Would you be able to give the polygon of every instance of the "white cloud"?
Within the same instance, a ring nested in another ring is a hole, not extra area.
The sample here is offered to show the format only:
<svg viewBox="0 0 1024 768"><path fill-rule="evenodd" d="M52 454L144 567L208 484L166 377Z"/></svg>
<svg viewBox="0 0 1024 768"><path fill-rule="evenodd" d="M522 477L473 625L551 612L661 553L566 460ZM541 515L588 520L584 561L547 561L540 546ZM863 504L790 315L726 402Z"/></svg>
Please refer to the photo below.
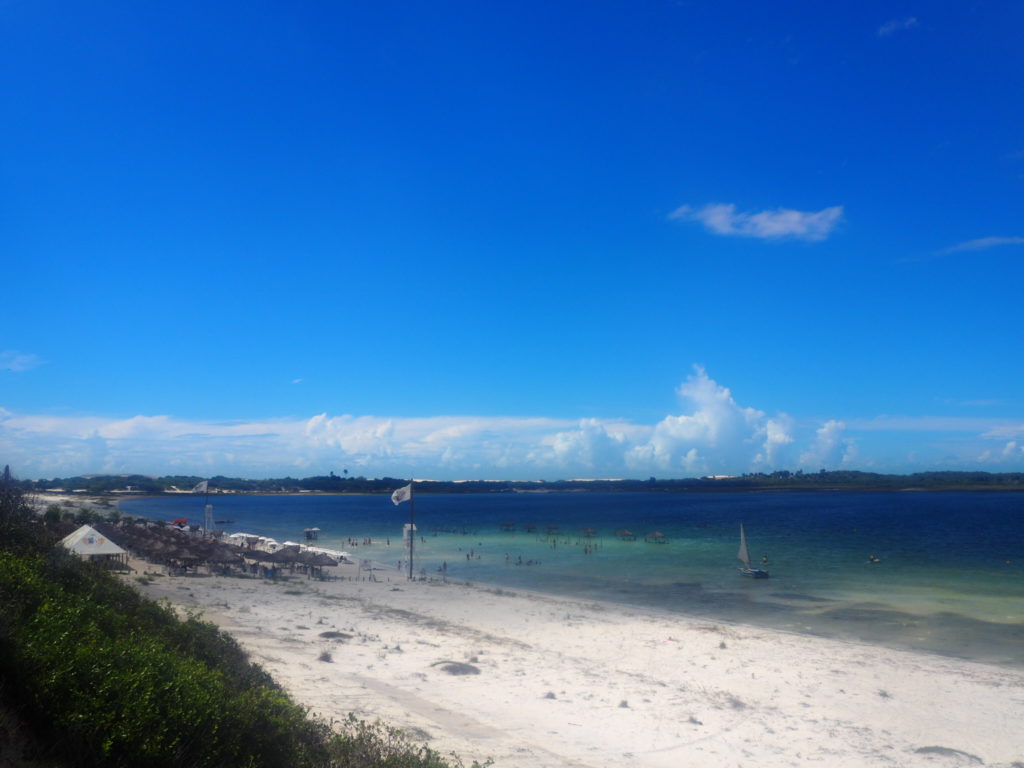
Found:
<svg viewBox="0 0 1024 768"><path fill-rule="evenodd" d="M793 425L792 420L787 416L783 415L776 419L770 419L765 423L766 433L763 457L759 457L767 467L771 468L781 466L784 459L784 453L786 446L791 445L794 441L792 434Z"/></svg>
<svg viewBox="0 0 1024 768"><path fill-rule="evenodd" d="M876 33L878 37L888 37L898 32L908 30L919 26L918 20L914 17L907 17L900 19L893 19L881 25L878 29Z"/></svg>
<svg viewBox="0 0 1024 768"><path fill-rule="evenodd" d="M844 436L846 425L842 422L835 420L830 420L817 430L815 439L810 449L800 456L800 464L807 467L833 469L848 463L856 456L856 449L855 444Z"/></svg>
<svg viewBox="0 0 1024 768"><path fill-rule="evenodd" d="M167 415L139 415L127 418L22 414L0 407L0 455L21 477L50 477L90 473L219 474L264 477L291 473L324 474L343 466L365 476L512 479L553 479L577 477L674 477L768 471L799 466L812 469L873 465L872 459L859 459L860 448L884 435L883 444L901 438L919 455L914 465L939 464L954 455L964 468L998 462L1003 469L1024 469L1024 424L990 419L881 417L874 419L806 423L782 413L771 415L741 402L698 365L677 390L681 408L650 425L597 417L580 419L444 416L413 418L319 414L306 418L223 422L186 420Z"/></svg>
<svg viewBox="0 0 1024 768"><path fill-rule="evenodd" d="M23 372L43 364L43 360L34 354L27 354L12 350L0 352L0 371Z"/></svg>
<svg viewBox="0 0 1024 768"><path fill-rule="evenodd" d="M256 476L278 474L293 466L321 472L343 463L368 475L515 478L597 477L731 473L782 466L794 438L792 421L784 415L768 418L762 411L737 404L729 390L717 384L699 367L677 390L681 398L692 406L685 414L667 416L654 426L592 417L575 421L561 419L440 416L408 419L321 413L307 419L240 422L195 422L162 415L116 419L22 415L6 412L0 423L0 452L10 457L24 477L93 472L206 472L224 469Z"/></svg>
<svg viewBox="0 0 1024 768"><path fill-rule="evenodd" d="M975 239L957 244L940 251L941 254L947 254L966 251L973 251L984 250L995 247L1009 245L1024 245L1024 237L1016 236L1005 237L993 236Z"/></svg>
<svg viewBox="0 0 1024 768"><path fill-rule="evenodd" d="M1000 440L1007 439L1024 439L1024 423L1005 423L994 426L981 435L986 439Z"/></svg>
<svg viewBox="0 0 1024 768"><path fill-rule="evenodd" d="M984 450L978 457L978 463L989 464L1016 465L1024 459L1024 447L1015 441L1010 441L1003 445L1001 450L995 451L988 449Z"/></svg>
<svg viewBox="0 0 1024 768"><path fill-rule="evenodd" d="M718 235L749 237L764 239L795 239L807 241L825 240L842 219L843 206L834 206L815 212L800 211L782 208L754 213L737 212L734 204L712 203L697 210L686 204L678 208L669 215L669 219L699 221L708 230Z"/></svg>
<svg viewBox="0 0 1024 768"><path fill-rule="evenodd" d="M785 458L785 449L792 441L791 420L785 415L770 420L763 411L738 405L729 390L708 377L704 368L697 366L694 373L676 390L680 397L692 403L694 410L689 414L667 416L653 427L650 438L633 446L627 454L627 466L637 471L643 468L672 473L734 473L778 467Z"/></svg>

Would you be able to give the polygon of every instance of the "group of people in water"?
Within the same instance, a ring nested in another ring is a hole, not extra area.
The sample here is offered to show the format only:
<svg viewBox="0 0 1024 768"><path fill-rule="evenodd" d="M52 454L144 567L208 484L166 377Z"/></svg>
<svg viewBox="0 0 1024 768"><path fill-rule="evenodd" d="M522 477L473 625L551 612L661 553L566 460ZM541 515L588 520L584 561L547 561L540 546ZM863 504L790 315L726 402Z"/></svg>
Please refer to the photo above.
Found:
<svg viewBox="0 0 1024 768"><path fill-rule="evenodd" d="M361 546L372 546L374 542L372 538L368 537L364 538L360 541L350 536L347 540L347 546L352 547ZM386 538L385 543L386 546L390 547L390 538Z"/></svg>
<svg viewBox="0 0 1024 768"><path fill-rule="evenodd" d="M521 555L514 556L506 551L504 558L505 566L533 566L542 564L540 560L531 558L524 560ZM567 539L560 543L582 545L582 554L587 555L593 555L601 544L585 540L573 542ZM353 547L361 545L366 546L371 546L375 543L372 538L367 537L360 541L354 538L348 538L348 545ZM482 554L474 547L465 552L466 561L482 561ZM872 554L867 557L867 564L877 564L881 562L880 558ZM446 576L448 571L448 564L445 560L436 570ZM763 554L761 558L761 568L767 568L770 562L768 554ZM550 543L550 548L557 548L559 541L553 537ZM406 565L405 561L399 560L396 564L399 571ZM385 540L385 546L391 547L390 537ZM462 535L467 535L471 532L463 530ZM438 532L436 529L433 534L436 538ZM483 542L478 542L478 546L483 546ZM463 552L460 546L457 551ZM458 531L449 531L453 533L458 533ZM424 544L425 539L420 537Z"/></svg>

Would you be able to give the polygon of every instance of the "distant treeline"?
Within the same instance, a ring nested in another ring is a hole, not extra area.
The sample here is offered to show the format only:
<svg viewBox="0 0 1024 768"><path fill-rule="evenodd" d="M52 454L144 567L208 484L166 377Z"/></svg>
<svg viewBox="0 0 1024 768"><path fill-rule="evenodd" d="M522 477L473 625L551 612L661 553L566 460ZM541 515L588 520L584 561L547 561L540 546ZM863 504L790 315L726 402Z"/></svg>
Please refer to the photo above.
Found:
<svg viewBox="0 0 1024 768"><path fill-rule="evenodd" d="M499 493L522 492L685 492L783 490L1024 490L1024 473L949 472L926 472L903 475L850 471L822 471L813 473L783 471L744 474L740 476L669 479L650 478L644 479L527 481L416 481L416 493ZM324 476L255 479L189 476L97 475L22 481L21 486L28 491L52 488L98 493L130 490L148 494L190 490L202 480L208 480L209 492L283 493L310 492L354 493L388 493L408 483L408 479L340 476L333 473Z"/></svg>

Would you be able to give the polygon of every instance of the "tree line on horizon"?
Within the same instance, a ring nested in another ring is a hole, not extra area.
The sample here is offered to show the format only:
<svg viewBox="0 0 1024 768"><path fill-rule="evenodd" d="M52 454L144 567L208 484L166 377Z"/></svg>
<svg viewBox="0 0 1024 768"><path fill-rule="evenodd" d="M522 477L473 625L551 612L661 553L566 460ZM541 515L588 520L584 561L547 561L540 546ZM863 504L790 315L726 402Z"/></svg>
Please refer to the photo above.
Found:
<svg viewBox="0 0 1024 768"><path fill-rule="evenodd" d="M786 471L751 473L735 476L595 480L515 481L470 480L466 481L416 481L416 493L496 493L550 491L633 492L671 492L741 490L892 490L915 489L940 490L1024 490L1024 473L997 473L966 471L938 471L907 474L887 474L847 470L829 471L823 469L818 472ZM298 478L289 477L260 479L179 475L155 477L140 475L91 475L19 481L22 488L28 492L59 488L64 490L99 494L131 490L145 495L190 490L203 480L208 481L209 492L260 493L330 492L337 493L388 493L408 483L408 478L344 476L331 474Z"/></svg>

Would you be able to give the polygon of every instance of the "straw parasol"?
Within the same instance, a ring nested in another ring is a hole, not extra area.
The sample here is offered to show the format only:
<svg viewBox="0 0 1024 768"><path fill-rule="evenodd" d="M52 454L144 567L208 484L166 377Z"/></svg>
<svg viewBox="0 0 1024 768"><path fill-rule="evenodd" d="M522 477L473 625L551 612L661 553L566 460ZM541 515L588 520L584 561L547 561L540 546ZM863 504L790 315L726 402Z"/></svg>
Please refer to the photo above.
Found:
<svg viewBox="0 0 1024 768"><path fill-rule="evenodd" d="M321 552L317 552L303 551L299 561L310 568L312 574L318 570L321 578L323 574L322 569L325 567L337 567L339 562L325 553Z"/></svg>

